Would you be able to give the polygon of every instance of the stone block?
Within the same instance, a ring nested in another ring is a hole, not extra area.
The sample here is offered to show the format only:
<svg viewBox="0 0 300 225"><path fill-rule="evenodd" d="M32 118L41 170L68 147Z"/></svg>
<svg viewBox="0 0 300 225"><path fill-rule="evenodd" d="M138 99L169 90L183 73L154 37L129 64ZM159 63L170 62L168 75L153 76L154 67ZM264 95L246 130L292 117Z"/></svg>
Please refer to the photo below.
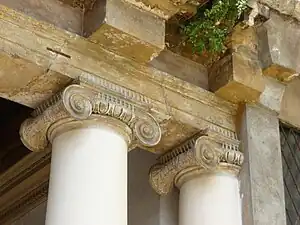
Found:
<svg viewBox="0 0 300 225"><path fill-rule="evenodd" d="M265 76L265 88L264 92L260 95L259 101L259 104L270 110L274 111L277 113L279 113L281 109L281 104L283 96L285 91L286 85L280 82L279 82L275 79L274 78Z"/></svg>
<svg viewBox="0 0 300 225"><path fill-rule="evenodd" d="M258 59L256 48L256 36L252 27L245 29L238 26L236 30L233 33L231 39L231 48L232 52L224 57L213 65L210 71L209 78L209 85L211 90L221 97L235 103L242 102L254 102L258 100L260 95L264 89L264 81Z"/></svg>
<svg viewBox="0 0 300 225"><path fill-rule="evenodd" d="M202 65L186 58L180 55L174 53L168 50L163 50L159 55L159 56L152 60L149 64L154 67L160 70L168 73L180 79L200 87L204 89L208 90L208 78L207 69Z"/></svg>
<svg viewBox="0 0 300 225"><path fill-rule="evenodd" d="M109 50L118 54L118 55L125 56L139 62L144 62L149 61L153 58L156 57L165 46L165 20L162 18L152 13L139 8L127 2L118 0L109 0L105 1L96 1L92 9L86 12L84 18L84 28L83 35L89 38L89 40L102 46Z"/></svg>
<svg viewBox="0 0 300 225"><path fill-rule="evenodd" d="M291 19L287 19L277 13L271 12L270 19L263 24L257 28L258 42L258 53L260 62L263 70L263 74L267 76L272 76L279 80L284 82L289 81L294 77L300 72L300 66L299 62L300 58L300 52L297 41L300 37L300 25Z"/></svg>
<svg viewBox="0 0 300 225"><path fill-rule="evenodd" d="M57 0L46 1L42 0L13 0L15 1L7 0L1 0L0 4L25 14L38 20L44 21L58 27L69 31L77 34L81 34L82 26L83 12L78 8L74 8L68 5L64 4Z"/></svg>

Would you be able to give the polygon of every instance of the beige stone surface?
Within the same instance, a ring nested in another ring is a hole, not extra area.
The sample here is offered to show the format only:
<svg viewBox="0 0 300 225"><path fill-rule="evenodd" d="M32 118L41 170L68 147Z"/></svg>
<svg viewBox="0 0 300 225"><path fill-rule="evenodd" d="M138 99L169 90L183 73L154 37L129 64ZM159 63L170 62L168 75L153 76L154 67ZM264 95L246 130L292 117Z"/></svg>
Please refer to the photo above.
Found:
<svg viewBox="0 0 300 225"><path fill-rule="evenodd" d="M250 27L245 29L240 26L237 26L231 37L231 48L232 52L214 64L211 69L209 76L209 83L210 89L216 93L216 95L228 100L236 103L241 102L256 102L264 89L264 81L260 65L258 60L257 47L257 41L254 28Z"/></svg>
<svg viewBox="0 0 300 225"><path fill-rule="evenodd" d="M281 110L279 116L281 120L287 123L299 128L300 126L300 79L298 78L288 84L285 90L282 101L281 106Z"/></svg>
<svg viewBox="0 0 300 225"><path fill-rule="evenodd" d="M1 97L20 103L30 107L35 108L39 104L50 97L71 81L71 79L58 73L49 70L48 72L46 68L37 65L33 63L15 56L9 56L2 52L0 55L0 97Z"/></svg>
<svg viewBox="0 0 300 225"><path fill-rule="evenodd" d="M70 6L63 4L57 0L46 1L44 0L13 0L15 1L7 0L1 0L0 4L7 6L7 7L12 8L36 19L50 23L56 26L81 35L83 14L79 8L73 8Z"/></svg>
<svg viewBox="0 0 300 225"><path fill-rule="evenodd" d="M199 5L207 1L197 0L124 0L131 3L142 9L149 11L163 18L167 19L171 17L173 15L177 13L188 13L192 14L196 13L197 7L197 5Z"/></svg>
<svg viewBox="0 0 300 225"><path fill-rule="evenodd" d="M208 90L208 73L206 67L182 56L165 49L160 53L158 57L154 58L149 64L149 65L167 73L171 74L176 77L183 80L200 87L204 89Z"/></svg>
<svg viewBox="0 0 300 225"><path fill-rule="evenodd" d="M128 2L117 0L108 0L104 2L102 1L97 1L92 9L85 14L84 21L84 36L88 36L91 41L100 45L111 51L123 56L125 56L140 62L146 62L157 56L161 50L165 47L165 20L155 15L137 7Z"/></svg>

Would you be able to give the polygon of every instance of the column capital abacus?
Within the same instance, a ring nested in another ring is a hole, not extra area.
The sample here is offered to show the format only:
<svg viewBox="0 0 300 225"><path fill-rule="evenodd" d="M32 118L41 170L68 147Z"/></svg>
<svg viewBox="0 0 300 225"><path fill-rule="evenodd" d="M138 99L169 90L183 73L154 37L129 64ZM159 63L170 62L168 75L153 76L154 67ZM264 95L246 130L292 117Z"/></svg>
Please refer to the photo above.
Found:
<svg viewBox="0 0 300 225"><path fill-rule="evenodd" d="M154 146L161 140L161 129L159 124L153 116L149 112L151 105L151 101L146 97L127 89L98 77L90 75L86 75L74 82L48 100L43 103L32 112L32 117L24 121L20 129L20 133L21 139L25 146L33 151L42 151L46 148L56 132L56 128L67 123L69 124L68 129L76 128L78 125L82 127L84 121L86 126L97 126L97 124L112 123L107 125L111 128L116 128L119 132L121 127L126 134L128 142L132 145Z"/></svg>
<svg viewBox="0 0 300 225"><path fill-rule="evenodd" d="M168 194L174 186L180 188L182 184L191 179L205 173L220 171L231 173L235 175L239 173L241 166L244 160L243 153L239 149L240 142L236 139L236 135L220 133L220 130L215 130L213 124L212 127L205 130L197 134L165 154L158 158L158 163L151 167L149 175L150 177L150 183L153 188L158 194L163 195Z"/></svg>

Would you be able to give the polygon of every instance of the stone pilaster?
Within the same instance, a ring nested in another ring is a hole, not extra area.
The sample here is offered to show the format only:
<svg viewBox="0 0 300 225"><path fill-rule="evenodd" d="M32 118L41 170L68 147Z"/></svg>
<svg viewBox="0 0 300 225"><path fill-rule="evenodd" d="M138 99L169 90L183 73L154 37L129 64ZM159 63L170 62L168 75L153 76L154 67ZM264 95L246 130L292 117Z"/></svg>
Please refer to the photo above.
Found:
<svg viewBox="0 0 300 225"><path fill-rule="evenodd" d="M174 186L180 188L183 183L192 178L204 173L220 171L227 171L232 174L237 175L243 162L243 153L239 151L239 142L235 136L228 137L224 132L222 138L213 131L207 130L200 133L160 157L159 162L150 169L150 182L155 191L159 194L162 195L168 194Z"/></svg>
<svg viewBox="0 0 300 225"><path fill-rule="evenodd" d="M263 225L267 224L280 225L285 225L286 223L285 205L284 198L284 188L282 164L280 144L279 121L276 113L269 110L248 104L243 107L243 111L241 119L240 137L242 141L243 145L245 160L239 176L241 184L243 224L256 225Z"/></svg>
<svg viewBox="0 0 300 225"><path fill-rule="evenodd" d="M147 98L134 92L94 76L86 76L78 81L73 83L42 104L32 113L32 117L24 121L20 129L20 135L22 140L26 147L33 151L44 151L48 145L55 127L64 123L69 123L73 121L94 120L105 119L107 117L111 117L121 122L124 126L131 142L131 146L141 145L148 146L154 146L161 140L161 130L159 125L155 118L148 112L152 102ZM116 125L114 129L119 129Z"/></svg>

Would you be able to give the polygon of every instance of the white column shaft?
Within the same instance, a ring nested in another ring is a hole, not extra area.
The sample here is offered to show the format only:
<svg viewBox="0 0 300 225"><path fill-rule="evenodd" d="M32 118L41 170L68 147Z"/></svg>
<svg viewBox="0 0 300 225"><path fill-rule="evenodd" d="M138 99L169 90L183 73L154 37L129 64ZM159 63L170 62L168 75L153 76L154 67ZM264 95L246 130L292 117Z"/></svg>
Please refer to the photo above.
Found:
<svg viewBox="0 0 300 225"><path fill-rule="evenodd" d="M127 225L127 144L123 137L108 127L99 127L75 129L61 134L54 138L52 146L52 155L50 181L49 193L47 206L46 225Z"/></svg>
<svg viewBox="0 0 300 225"><path fill-rule="evenodd" d="M233 175L222 173L210 173L208 174L204 174L196 178L194 178L184 183L180 189L179 220L179 225L242 225L240 203L239 184L237 178Z"/></svg>

